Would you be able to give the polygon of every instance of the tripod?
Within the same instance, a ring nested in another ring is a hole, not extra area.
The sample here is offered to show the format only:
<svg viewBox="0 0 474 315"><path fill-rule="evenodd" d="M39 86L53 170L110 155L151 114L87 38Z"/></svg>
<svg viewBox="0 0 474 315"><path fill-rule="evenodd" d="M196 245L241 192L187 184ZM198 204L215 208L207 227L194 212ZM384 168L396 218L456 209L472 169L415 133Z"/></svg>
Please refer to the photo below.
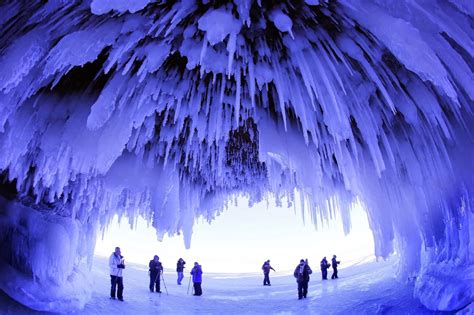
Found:
<svg viewBox="0 0 474 315"><path fill-rule="evenodd" d="M165 281L162 273L161 272L161 276L165 290L167 295L169 295L167 289Z"/></svg>
<svg viewBox="0 0 474 315"><path fill-rule="evenodd" d="M188 284L187 295L189 294L190 285L191 281L191 277L190 276Z"/></svg>

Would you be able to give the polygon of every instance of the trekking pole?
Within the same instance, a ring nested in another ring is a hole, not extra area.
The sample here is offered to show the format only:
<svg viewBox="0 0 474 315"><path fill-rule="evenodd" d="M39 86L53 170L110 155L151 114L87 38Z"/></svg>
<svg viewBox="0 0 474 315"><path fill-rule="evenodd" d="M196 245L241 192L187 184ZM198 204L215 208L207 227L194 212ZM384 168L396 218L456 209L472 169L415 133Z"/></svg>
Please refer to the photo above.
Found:
<svg viewBox="0 0 474 315"><path fill-rule="evenodd" d="M164 278L163 274L161 274L162 280L163 280L163 284L165 288L166 294L169 295L167 289Z"/></svg>
<svg viewBox="0 0 474 315"><path fill-rule="evenodd" d="M191 277L189 277L188 287L187 292L187 296L189 293L190 285L191 281Z"/></svg>

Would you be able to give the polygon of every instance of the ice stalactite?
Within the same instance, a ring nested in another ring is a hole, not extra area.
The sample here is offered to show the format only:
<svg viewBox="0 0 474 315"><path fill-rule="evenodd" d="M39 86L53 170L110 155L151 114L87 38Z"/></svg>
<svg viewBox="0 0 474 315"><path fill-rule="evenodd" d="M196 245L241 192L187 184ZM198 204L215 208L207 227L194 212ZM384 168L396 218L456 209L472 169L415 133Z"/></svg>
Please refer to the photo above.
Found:
<svg viewBox="0 0 474 315"><path fill-rule="evenodd" d="M254 203L271 193L281 202L293 203L296 189L316 225L331 218L336 210L343 215L346 232L350 229L350 205L357 199L365 205L375 240L377 257L386 257L395 251L401 255L400 276L404 279L417 276L415 293L431 309L460 310L473 299L473 177L474 75L473 7L470 1L331 0L266 2L249 0L160 2L151 0L35 1L28 3L6 0L0 6L0 150L1 192L10 201L2 201L2 223L10 228L0 231L0 240L10 250L2 255L2 263L40 286L51 287L48 274L18 262L22 253L11 238L16 208L18 215L66 226L79 224L77 229L105 227L116 213L132 222L141 214L156 228L158 237L182 232L189 247L194 219L201 216L211 221L232 197L243 193ZM448 288L442 274L454 267L466 276ZM90 256L76 246L73 235L57 233L62 240L71 239L70 252ZM71 268L59 272L54 291L65 286L64 275L73 273ZM36 309L53 309L32 299L20 301ZM13 285L4 279L0 287L10 293ZM94 233L86 241L93 247ZM34 297L34 288L24 294ZM25 234L36 232L27 227Z"/></svg>

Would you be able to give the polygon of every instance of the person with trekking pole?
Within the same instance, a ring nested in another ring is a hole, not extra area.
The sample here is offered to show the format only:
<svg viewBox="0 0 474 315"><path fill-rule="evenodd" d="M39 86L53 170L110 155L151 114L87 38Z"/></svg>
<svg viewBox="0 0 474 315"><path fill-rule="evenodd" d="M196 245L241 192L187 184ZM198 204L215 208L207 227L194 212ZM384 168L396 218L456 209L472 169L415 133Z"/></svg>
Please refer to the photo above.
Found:
<svg viewBox="0 0 474 315"><path fill-rule="evenodd" d="M160 276L163 271L163 267L157 255L155 255L153 259L149 263L149 270L150 282L149 286L150 292L154 292L155 287L157 293L161 293L160 286Z"/></svg>
<svg viewBox="0 0 474 315"><path fill-rule="evenodd" d="M193 296L201 296L202 294L202 289L201 285L202 281L202 268L197 261L196 263L195 261L193 269L191 271L192 278L193 282L194 292Z"/></svg>

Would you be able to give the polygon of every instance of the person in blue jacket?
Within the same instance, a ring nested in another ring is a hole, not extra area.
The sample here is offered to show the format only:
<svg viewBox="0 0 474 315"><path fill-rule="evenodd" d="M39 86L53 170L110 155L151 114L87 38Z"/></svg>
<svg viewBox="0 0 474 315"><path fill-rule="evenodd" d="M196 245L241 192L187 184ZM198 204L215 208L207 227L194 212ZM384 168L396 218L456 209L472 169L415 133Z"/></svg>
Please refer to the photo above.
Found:
<svg viewBox="0 0 474 315"><path fill-rule="evenodd" d="M196 263L195 261L194 266L190 273L191 273L193 282L194 290L194 296L201 296L202 294L202 289L201 285L202 281L202 268L197 261Z"/></svg>
<svg viewBox="0 0 474 315"><path fill-rule="evenodd" d="M321 262L320 265L321 270L322 274L322 280L327 280L327 276L328 272L327 273L328 268L332 265L327 261L326 257L324 257Z"/></svg>

